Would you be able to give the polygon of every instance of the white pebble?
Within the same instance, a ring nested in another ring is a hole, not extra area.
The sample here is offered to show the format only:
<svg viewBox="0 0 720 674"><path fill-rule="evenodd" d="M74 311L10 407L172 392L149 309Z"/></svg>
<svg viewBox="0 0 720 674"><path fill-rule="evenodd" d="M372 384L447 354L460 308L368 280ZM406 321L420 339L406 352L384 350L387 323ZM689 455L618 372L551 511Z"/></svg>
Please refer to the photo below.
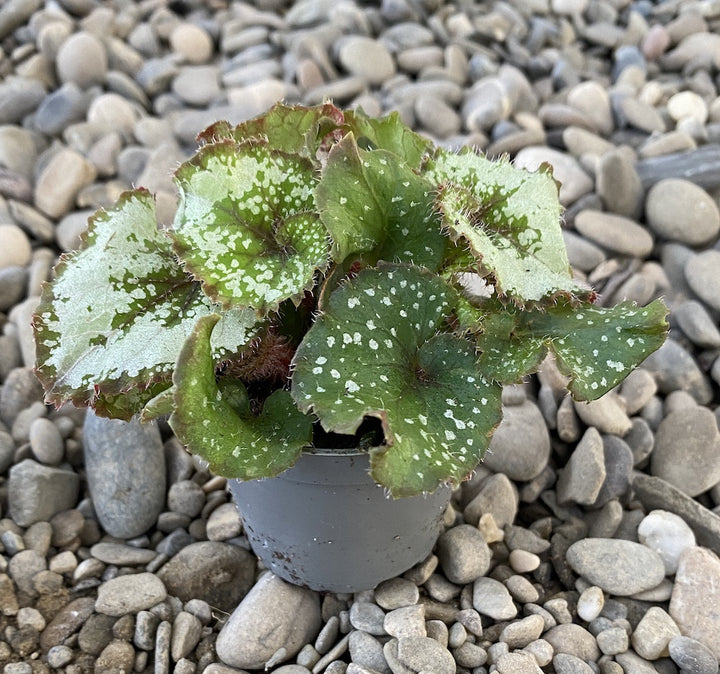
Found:
<svg viewBox="0 0 720 674"><path fill-rule="evenodd" d="M582 592L578 600L577 609L579 617L588 622L592 621L599 616L604 605L604 594L601 588L594 586L590 586Z"/></svg>
<svg viewBox="0 0 720 674"><path fill-rule="evenodd" d="M653 510L640 523L638 527L638 538L640 542L654 550L660 555L665 566L666 575L673 575L677 570L679 558L685 550L695 546L696 542L693 531L683 519L673 513L662 510Z"/></svg>

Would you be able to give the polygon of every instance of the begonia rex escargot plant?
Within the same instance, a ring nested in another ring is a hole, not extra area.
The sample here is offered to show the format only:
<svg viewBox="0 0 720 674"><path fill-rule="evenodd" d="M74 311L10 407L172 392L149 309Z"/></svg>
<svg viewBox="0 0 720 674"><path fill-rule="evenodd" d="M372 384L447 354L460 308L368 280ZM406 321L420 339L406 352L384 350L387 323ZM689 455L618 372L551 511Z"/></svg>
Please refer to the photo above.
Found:
<svg viewBox="0 0 720 674"><path fill-rule="evenodd" d="M175 172L181 200L172 227L157 226L153 196L141 188L124 193L115 206L92 217L80 251L63 256L35 314L37 372L51 402L91 406L99 415L127 419L138 413L144 420L167 414L178 438L223 476L250 479L278 475L311 446L367 449L373 478L397 497L434 490L440 483L460 481L477 466L501 417L501 387L534 371L551 351L577 400L595 399L612 388L664 341L666 308L659 299L643 308L627 302L611 308L595 306L593 291L572 277L561 232L557 186L547 166L532 174L468 149L457 153L444 150L407 128L395 113L380 120L325 104L309 108L278 105L262 116L240 124L216 123L199 136L200 149ZM483 280L488 293L469 294L467 279Z"/></svg>

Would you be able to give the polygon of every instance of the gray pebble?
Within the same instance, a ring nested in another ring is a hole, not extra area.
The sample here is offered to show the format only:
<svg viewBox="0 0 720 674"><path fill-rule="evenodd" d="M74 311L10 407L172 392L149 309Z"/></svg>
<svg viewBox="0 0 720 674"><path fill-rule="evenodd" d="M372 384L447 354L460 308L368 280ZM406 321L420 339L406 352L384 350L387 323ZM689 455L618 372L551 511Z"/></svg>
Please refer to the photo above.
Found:
<svg viewBox="0 0 720 674"><path fill-rule="evenodd" d="M419 597L419 591L417 585L409 580L402 578L394 578L379 584L375 589L374 594L375 600L379 606L387 611L391 611L399 608L417 604Z"/></svg>
<svg viewBox="0 0 720 674"><path fill-rule="evenodd" d="M343 38L337 46L338 61L347 73L352 75L363 77L372 85L379 85L393 76L395 72L395 64L390 52L384 44L368 37L356 35Z"/></svg>
<svg viewBox="0 0 720 674"><path fill-rule="evenodd" d="M511 551L520 550L539 555L546 551L550 548L550 542L539 535L535 531L516 525L508 525L504 531L505 534L504 541L506 545Z"/></svg>
<svg viewBox="0 0 720 674"><path fill-rule="evenodd" d="M13 124L21 122L24 117L35 110L38 104L42 101L46 94L45 90L41 82L32 78L18 76L13 78L7 78L0 85L0 100L2 104L0 108L0 124Z"/></svg>
<svg viewBox="0 0 720 674"><path fill-rule="evenodd" d="M25 593L31 597L36 597L38 593L34 585L34 580L36 576L47 569L47 563L44 557L38 551L27 549L29 550L21 550L11 557L7 567L8 574L20 591Z"/></svg>
<svg viewBox="0 0 720 674"><path fill-rule="evenodd" d="M507 588L500 582L492 578L482 577L476 580L473 585L473 607L480 613L496 620L508 620L514 618L517 614L517 609Z"/></svg>
<svg viewBox="0 0 720 674"><path fill-rule="evenodd" d="M634 462L634 458L631 448L620 438L613 435L605 435L603 439L603 452L606 477L595 501L594 506L601 506L616 498L623 496L629 489Z"/></svg>
<svg viewBox="0 0 720 674"><path fill-rule="evenodd" d="M694 409L680 410L670 413L662 422L656 432L655 447L651 455L651 470L652 474L665 480L691 496L695 496L705 491L720 481L720 432L714 415L708 408L696 407Z"/></svg>
<svg viewBox="0 0 720 674"><path fill-rule="evenodd" d="M579 83L571 88L567 95L567 102L581 111L591 120L594 127L598 133L605 136L610 134L614 128L614 124L609 95L606 89L600 82L590 80Z"/></svg>
<svg viewBox="0 0 720 674"><path fill-rule="evenodd" d="M143 573L120 576L107 581L98 588L98 595L95 606L96 611L112 616L120 616L150 608L166 598L167 592L161 580L151 573L143 572Z"/></svg>
<svg viewBox="0 0 720 674"><path fill-rule="evenodd" d="M165 498L165 467L163 447L159 431L156 425L105 419L90 413L85 417L84 430L85 461L88 483L98 518L107 532L123 539L140 535L154 524L163 506Z"/></svg>
<svg viewBox="0 0 720 674"><path fill-rule="evenodd" d="M30 242L26 234L21 228L14 224L2 224L0 227L0 234L4 244L0 254L0 269L4 270L13 267L25 267L31 260L32 251Z"/></svg>
<svg viewBox="0 0 720 674"><path fill-rule="evenodd" d="M373 635L381 635L385 634L384 624L385 614L379 606L373 603L361 601L352 603L349 615L352 626L357 630L363 631Z"/></svg>
<svg viewBox="0 0 720 674"><path fill-rule="evenodd" d="M167 498L170 509L177 513L191 517L195 517L200 514L205 503L205 493L198 484L190 480L185 480L174 483L169 487Z"/></svg>
<svg viewBox="0 0 720 674"><path fill-rule="evenodd" d="M526 617L508 624L504 627L500 635L499 640L507 644L512 649L520 649L525 647L532 642L538 639L544 630L544 620L538 615L530 615Z"/></svg>
<svg viewBox="0 0 720 674"><path fill-rule="evenodd" d="M444 575L453 583L461 585L469 583L486 574L490 567L491 552L481 533L477 528L467 524L462 524L448 530L439 537L437 545L437 553Z"/></svg>
<svg viewBox="0 0 720 674"><path fill-rule="evenodd" d="M371 671L375 671L385 674L391 674L391 671L385 659L383 651L383 646L375 637L368 633L360 630L355 630L350 633L349 644L349 650L352 662Z"/></svg>
<svg viewBox="0 0 720 674"><path fill-rule="evenodd" d="M566 623L555 626L543 634L543 638L552 645L556 653L564 653L569 654L586 661L595 661L601 656L594 636L583 627L579 625L571 623Z"/></svg>
<svg viewBox="0 0 720 674"><path fill-rule="evenodd" d="M575 218L575 227L583 236L613 252L634 257L645 258L650 254L653 246L653 238L645 229L629 218L624 216L589 209L579 212Z"/></svg>
<svg viewBox="0 0 720 674"><path fill-rule="evenodd" d="M170 650L172 659L177 661L190 655L198 643L202 635L202 623L197 617L186 611L182 611L174 618Z"/></svg>
<svg viewBox="0 0 720 674"><path fill-rule="evenodd" d="M605 153L598 162L596 178L596 189L607 210L618 215L625 216L632 219L636 219L642 214L644 193L641 181L635 169L635 158L633 153L626 151L627 147Z"/></svg>
<svg viewBox="0 0 720 674"><path fill-rule="evenodd" d="M574 450L564 468L560 473L557 485L557 495L559 503L564 504L570 502L586 505L593 505L596 501L606 479L606 470L604 456L603 439L595 427L591 426L586 431Z"/></svg>
<svg viewBox="0 0 720 674"><path fill-rule="evenodd" d="M47 96L39 105L34 120L35 127L41 132L51 136L60 135L65 128L72 123L84 120L87 107L87 101L80 87L74 82L68 82Z"/></svg>
<svg viewBox="0 0 720 674"><path fill-rule="evenodd" d="M449 604L460 595L461 590L460 586L452 583L443 575L435 573L425 582L424 587L430 597L441 604Z"/></svg>
<svg viewBox="0 0 720 674"><path fill-rule="evenodd" d="M488 661L488 655L486 650L480 646L474 643L468 641L453 650L452 654L458 666L473 669L481 667Z"/></svg>
<svg viewBox="0 0 720 674"><path fill-rule="evenodd" d="M530 573L535 570L540 566L541 561L539 557L533 553L519 549L515 549L510 552L508 561L512 569L518 573Z"/></svg>
<svg viewBox="0 0 720 674"><path fill-rule="evenodd" d="M157 628L160 620L156 615L149 611L145 610L139 610L136 616L135 631L134 630L133 642L136 647L143 650L149 651L154 648Z"/></svg>
<svg viewBox="0 0 720 674"><path fill-rule="evenodd" d="M532 654L519 651L515 652L502 654L497 660L495 664L496 670L499 674L539 674L544 670L541 670Z"/></svg>
<svg viewBox="0 0 720 674"><path fill-rule="evenodd" d="M398 640L398 660L415 671L431 671L437 674L454 674L456 666L453 658L449 651L441 646L437 641L428 637L407 637Z"/></svg>
<svg viewBox="0 0 720 674"><path fill-rule="evenodd" d="M708 312L702 304L694 300L687 300L674 308L673 317L683 332L693 343L702 348L720 348L720 331Z"/></svg>
<svg viewBox="0 0 720 674"><path fill-rule="evenodd" d="M567 561L574 571L610 594L626 596L655 587L662 581L665 575L663 562L658 553L643 545L626 540L587 538L572 544L567 552Z"/></svg>
<svg viewBox="0 0 720 674"><path fill-rule="evenodd" d="M493 436L483 464L495 472L503 473L513 481L528 481L540 474L547 463L550 453L550 437L543 417L536 404L530 401L525 401L519 405L505 405L503 409L503 418Z"/></svg>
<svg viewBox="0 0 720 674"><path fill-rule="evenodd" d="M207 520L206 533L208 540L219 541L229 540L241 534L242 529L242 522L237 508L234 503L223 503L212 511Z"/></svg>
<svg viewBox="0 0 720 674"><path fill-rule="evenodd" d="M79 491L79 476L72 471L42 465L30 459L26 459L10 468L8 486L8 511L12 519L21 526L28 526L36 522L48 520L55 514L71 508L76 504Z"/></svg>
<svg viewBox="0 0 720 674"><path fill-rule="evenodd" d="M414 109L417 122L432 136L439 139L450 137L458 133L461 129L462 121L455 109L442 100L428 95L421 95L416 98Z"/></svg>
<svg viewBox="0 0 720 674"><path fill-rule="evenodd" d="M107 564L113 564L119 566L130 566L147 564L155 558L157 554L155 551L117 543L101 542L92 546L90 550L90 554L97 559Z"/></svg>
<svg viewBox="0 0 720 674"><path fill-rule="evenodd" d="M170 646L172 630L171 622L163 619L157 627L154 652L154 660L155 670L159 672L168 672L170 661Z"/></svg>
<svg viewBox="0 0 720 674"><path fill-rule="evenodd" d="M637 654L645 659L652 660L667 656L667 650L669 641L680 634L680 630L669 614L662 607L652 605L638 623L632 635L632 645Z"/></svg>
<svg viewBox="0 0 720 674"><path fill-rule="evenodd" d="M4 473L13 465L15 450L15 444L11 435L3 431L0 431L0 473Z"/></svg>
<svg viewBox="0 0 720 674"><path fill-rule="evenodd" d="M0 311L8 311L25 297L28 280L28 272L23 266L11 265L0 269Z"/></svg>
<svg viewBox="0 0 720 674"><path fill-rule="evenodd" d="M574 401L574 408L578 416L583 421L589 426L593 426L602 433L623 436L631 429L632 424L623 405L623 402L613 390L598 399L586 402Z"/></svg>
<svg viewBox="0 0 720 674"><path fill-rule="evenodd" d="M712 398L712 390L707 378L693 358L683 346L672 337L668 337L663 345L643 362L643 367L653 374L657 382L659 391L666 394L678 390L688 391L699 404L707 404Z"/></svg>
<svg viewBox="0 0 720 674"><path fill-rule="evenodd" d="M294 657L306 643L312 643L320 630L321 620L318 595L306 589L291 585L269 573L259 580L233 612L217 637L216 650L219 658L226 664L239 668L257 669L263 667L282 646L286 658ZM296 619L301 615L303 620Z"/></svg>
<svg viewBox="0 0 720 674"><path fill-rule="evenodd" d="M685 276L689 285L699 298L715 311L720 310L720 275L718 271L720 267L720 251L714 250L708 250L691 257L685 265Z"/></svg>
<svg viewBox="0 0 720 674"><path fill-rule="evenodd" d="M179 551L156 573L167 587L170 594L186 601L196 598L201 599L223 611L231 612L252 586L256 563L253 555L238 546L212 541L202 541L187 545Z"/></svg>
<svg viewBox="0 0 720 674"><path fill-rule="evenodd" d="M612 627L599 633L596 637L597 644L604 655L614 655L627 651L629 643L629 639L627 631L621 627Z"/></svg>
<svg viewBox="0 0 720 674"><path fill-rule="evenodd" d="M432 45L434 42L433 32L427 27L413 22L402 22L386 29L381 36L381 40L390 52L394 53L400 51L418 47Z"/></svg>
<svg viewBox="0 0 720 674"><path fill-rule="evenodd" d="M717 612L717 607L720 600L720 562L715 554L709 550L701 547L695 547L687 550L681 557L679 563L669 607L669 613L684 635L698 640L710 649L716 657L720 657L720 648L716 636L720 629L720 616Z"/></svg>
<svg viewBox="0 0 720 674"><path fill-rule="evenodd" d="M584 661L578 657L567 653L558 653L553 658L552 662L556 674L590 674L595 671Z"/></svg>
<svg viewBox="0 0 720 674"><path fill-rule="evenodd" d="M489 476L483 480L479 492L465 508L463 512L466 522L476 526L483 514L490 514L499 528L513 523L518 507L518 496L516 488L505 474L500 473Z"/></svg>
<svg viewBox="0 0 720 674"><path fill-rule="evenodd" d="M67 665L73 660L74 656L73 650L69 647L64 645L58 645L52 647L47 654L47 661L50 667L58 669Z"/></svg>
<svg viewBox="0 0 720 674"><path fill-rule="evenodd" d="M67 214L73 209L76 203L76 198L81 189L92 183L96 177L96 169L83 155L76 151L68 148L63 148L53 155L47 164L43 167L38 176L34 192L34 202L37 208L45 214L53 218L58 218Z"/></svg>
<svg viewBox="0 0 720 674"><path fill-rule="evenodd" d="M621 121L623 126L628 126L645 133L664 133L667 129L665 121L658 111L650 104L632 95L622 95L617 98L615 102L615 108L616 114Z"/></svg>
<svg viewBox="0 0 720 674"><path fill-rule="evenodd" d="M39 0L10 0L0 8L0 38L4 38L11 34L15 29L21 26L36 12L41 8L42 4Z"/></svg>
<svg viewBox="0 0 720 674"><path fill-rule="evenodd" d="M509 577L504 582L513 599L519 603L523 604L531 602L537 602L540 597L538 589L525 577L517 574Z"/></svg>
<svg viewBox="0 0 720 674"><path fill-rule="evenodd" d="M82 627L78 635L78 644L83 652L98 656L100 655L113 638L113 627L117 620L115 617L103 614L95 613L89 617Z"/></svg>
<svg viewBox="0 0 720 674"><path fill-rule="evenodd" d="M62 644L68 637L78 630L94 611L95 605L95 599L91 597L82 597L73 600L61 608L48 624L40 638L40 646L47 650L54 646Z"/></svg>
<svg viewBox="0 0 720 674"><path fill-rule="evenodd" d="M463 625L468 632L478 637L482 635L483 631L481 617L479 613L473 608L459 610L455 617L458 622Z"/></svg>
<svg viewBox="0 0 720 674"><path fill-rule="evenodd" d="M675 636L668 644L668 648L669 654L672 659L681 669L684 674L715 674L718 670L718 662L717 658L708 648L698 641L686 636Z"/></svg>
<svg viewBox="0 0 720 674"><path fill-rule="evenodd" d="M672 178L668 178L655 183L648 192L646 200L646 215L648 224L660 237L690 246L699 246L712 240L720 231L720 211L716 203L706 191L688 180Z"/></svg>
<svg viewBox="0 0 720 674"><path fill-rule="evenodd" d="M107 68L107 54L103 43L92 33L81 31L69 37L61 46L57 53L56 68L60 81L64 83L73 82L82 89L97 84L102 84Z"/></svg>
<svg viewBox="0 0 720 674"><path fill-rule="evenodd" d="M56 425L51 421L45 418L38 418L33 421L29 430L29 441L35 457L41 462L47 465L56 466L63 460L65 450L64 441Z"/></svg>
<svg viewBox="0 0 720 674"><path fill-rule="evenodd" d="M173 80L171 89L181 100L189 105L200 107L208 106L220 96L219 71L218 66L210 65L198 65L196 66L183 66Z"/></svg>
<svg viewBox="0 0 720 674"><path fill-rule="evenodd" d="M590 272L593 270L606 259L606 255L602 248L587 240L571 230L564 229L562 233L571 266L574 268L584 272Z"/></svg>
<svg viewBox="0 0 720 674"><path fill-rule="evenodd" d="M425 615L424 605L418 604L417 605L407 606L390 611L385 616L383 626L386 633L394 637L399 638L410 636L426 636Z"/></svg>
<svg viewBox="0 0 720 674"><path fill-rule="evenodd" d="M468 636L466 628L460 623L456 621L450 628L448 632L448 647L453 648L459 647L467 641Z"/></svg>
<svg viewBox="0 0 720 674"><path fill-rule="evenodd" d="M633 415L640 411L655 394L657 391L657 384L654 379L646 369L639 367L629 373L620 388L620 395L624 402L625 410L628 415Z"/></svg>

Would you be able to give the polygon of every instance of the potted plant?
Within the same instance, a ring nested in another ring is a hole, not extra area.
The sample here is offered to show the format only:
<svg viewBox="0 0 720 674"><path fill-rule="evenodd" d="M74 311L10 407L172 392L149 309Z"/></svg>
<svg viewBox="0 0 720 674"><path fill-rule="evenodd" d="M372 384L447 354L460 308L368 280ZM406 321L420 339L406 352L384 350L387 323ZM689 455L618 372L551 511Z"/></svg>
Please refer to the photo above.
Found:
<svg viewBox="0 0 720 674"><path fill-rule="evenodd" d="M610 309L594 305L595 292L572 277L561 233L557 187L547 166L532 174L468 149L458 153L445 150L407 128L395 113L379 120L327 104L304 108L279 104L258 118L234 126L220 121L199 135L199 150L175 172L181 201L172 227L157 226L152 195L141 188L124 193L114 207L92 216L80 251L63 256L34 316L38 374L50 402L90 406L102 417L150 419L166 414L177 437L217 473L238 480L233 488L255 551L281 576L318 589L359 589L401 572L430 552L450 490L476 468L501 417L501 385L520 381L552 351L577 400L595 399L611 389L664 341L666 307L658 300L642 308L626 302ZM276 535L253 517L277 519L286 533ZM382 550L389 567L368 570ZM370 543L367 530L382 529L380 543ZM392 510L403 513L401 524L392 523ZM292 543L279 539L294 532L300 537ZM320 500L320 492L332 494L330 505ZM259 491L264 502L251 505ZM345 549L357 542L361 552Z"/></svg>

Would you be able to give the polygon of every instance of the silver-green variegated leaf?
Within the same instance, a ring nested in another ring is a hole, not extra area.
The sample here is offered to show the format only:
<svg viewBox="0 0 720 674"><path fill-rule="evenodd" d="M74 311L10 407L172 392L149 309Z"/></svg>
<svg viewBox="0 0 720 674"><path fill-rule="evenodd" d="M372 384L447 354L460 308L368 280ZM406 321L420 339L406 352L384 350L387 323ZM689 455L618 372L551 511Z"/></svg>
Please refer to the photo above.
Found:
<svg viewBox="0 0 720 674"><path fill-rule="evenodd" d="M317 203L321 218L331 235L333 242L333 258L340 262L353 255L365 255L367 259L410 263L436 270L442 262L448 241L441 231L439 220L433 206L434 192L431 184L419 176L398 156L386 150L364 150L359 147L353 135L349 134L332 148L317 189Z"/></svg>
<svg viewBox="0 0 720 674"><path fill-rule="evenodd" d="M384 430L385 445L371 450L371 476L397 496L433 491L442 481L458 482L471 472L484 455L491 432L501 419L500 386L486 381L477 367L474 344L450 334L440 332L455 303L455 292L439 277L413 266L385 265L361 271L356 278L340 286L331 296L327 308L308 332L294 359L292 394L300 410L315 412L325 430L348 435L356 432L365 417L378 417Z"/></svg>
<svg viewBox="0 0 720 674"><path fill-rule="evenodd" d="M517 381L526 374L535 371L549 349L554 353L560 370L570 377L569 389L577 400L592 400L598 398L621 382L627 375L664 342L667 330L666 317L667 309L659 299L643 307L627 302L611 307L599 307L586 303L573 307L566 304L544 311L508 312L483 322L484 332L478 339L478 346L482 351L479 361L480 367L490 377L503 382Z"/></svg>
<svg viewBox="0 0 720 674"><path fill-rule="evenodd" d="M438 204L443 216L443 225L454 239L462 238L466 241L483 275L490 275L499 294L506 295L520 306L555 296L587 296L589 289L573 280L560 227L560 207L556 184L547 168L532 173L513 167L508 161L492 161L469 150L456 154L440 150L427 165L426 177L439 187Z"/></svg>
<svg viewBox="0 0 720 674"><path fill-rule="evenodd" d="M233 379L221 387L216 381L215 364L210 343L211 335L219 317L213 314L201 319L183 347L173 378L175 388L173 413L169 421L179 440L193 453L208 461L211 469L218 474L231 478L252 479L274 476L292 466L299 457L304 447L309 446L312 432L312 419L298 411L287 391L277 390L265 401L261 415L255 416L251 413L248 397L241 382Z"/></svg>
<svg viewBox="0 0 720 674"><path fill-rule="evenodd" d="M315 210L314 193L316 179L312 164L308 160L271 149L266 143L240 144L223 141L202 147L195 156L178 169L176 176L181 198L172 234L176 251L189 272L202 283L204 292L223 307L251 307L261 315L276 309L280 303L288 299L297 300L313 286L315 273L326 268L328 261L328 235Z"/></svg>
<svg viewBox="0 0 720 674"><path fill-rule="evenodd" d="M199 318L212 312L214 306L176 262L169 240L156 226L154 198L145 190L125 192L113 209L99 212L91 218L82 249L63 257L56 269L56 278L44 288L41 301L33 319L36 341L37 373L46 390L48 401L58 404L71 399L75 404L97 405L98 412L128 419L170 383L170 378L182 345ZM255 334L255 317L251 311L234 311L226 320L232 323L232 332L225 330L222 342L217 344L217 357L237 354Z"/></svg>

